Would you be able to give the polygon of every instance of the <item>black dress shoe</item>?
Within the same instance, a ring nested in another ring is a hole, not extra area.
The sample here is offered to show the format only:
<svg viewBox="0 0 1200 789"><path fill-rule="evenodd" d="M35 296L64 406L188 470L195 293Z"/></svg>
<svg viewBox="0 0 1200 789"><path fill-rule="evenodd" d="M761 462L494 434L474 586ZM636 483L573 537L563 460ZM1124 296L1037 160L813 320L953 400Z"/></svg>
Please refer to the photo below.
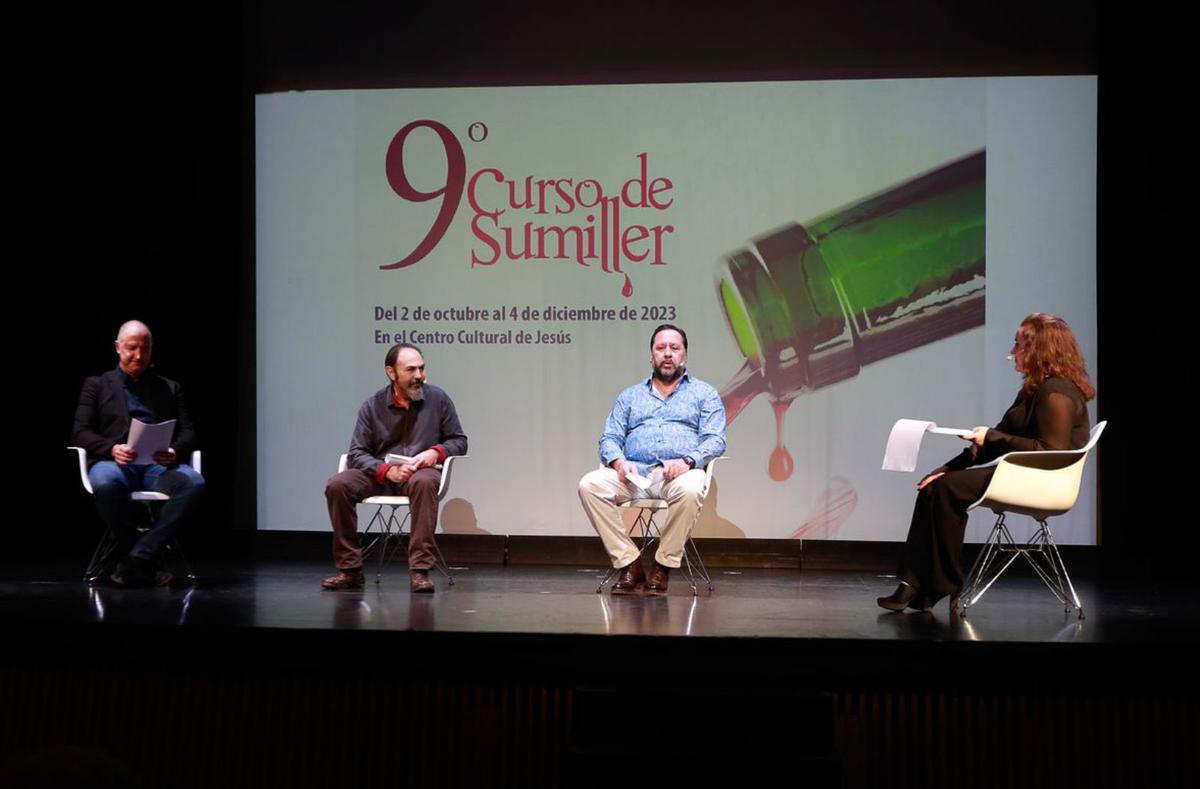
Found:
<svg viewBox="0 0 1200 789"><path fill-rule="evenodd" d="M916 599L918 595L918 589L905 583L901 583L890 597L881 597L877 598L878 605L886 609L894 611L901 611Z"/></svg>
<svg viewBox="0 0 1200 789"><path fill-rule="evenodd" d="M931 594L919 593L913 601L908 604L909 608L925 613L930 613L935 606L947 595L943 594ZM956 613L959 601L959 597L956 593L950 595L949 609L951 613Z"/></svg>
<svg viewBox="0 0 1200 789"><path fill-rule="evenodd" d="M160 568L154 561L134 554L129 554L118 563L117 567L110 577L112 583L121 587L144 587L158 585L167 585L159 582ZM170 577L168 573L166 583L170 583Z"/></svg>
<svg viewBox="0 0 1200 789"><path fill-rule="evenodd" d="M645 582L645 574L640 557L621 570L617 581L610 590L613 595L629 595L636 594Z"/></svg>

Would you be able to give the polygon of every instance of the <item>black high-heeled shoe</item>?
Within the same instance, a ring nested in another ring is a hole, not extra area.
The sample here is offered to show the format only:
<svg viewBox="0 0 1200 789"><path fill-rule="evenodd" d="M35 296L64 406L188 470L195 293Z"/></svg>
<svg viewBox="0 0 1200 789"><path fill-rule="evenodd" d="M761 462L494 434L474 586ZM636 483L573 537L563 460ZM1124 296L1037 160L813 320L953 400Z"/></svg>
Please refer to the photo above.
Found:
<svg viewBox="0 0 1200 789"><path fill-rule="evenodd" d="M930 613L940 600L947 596L945 594L927 595L923 593L917 595L913 601L908 604L908 607L923 613ZM959 601L959 594L950 594L949 610L952 614L957 612Z"/></svg>
<svg viewBox="0 0 1200 789"><path fill-rule="evenodd" d="M918 595L918 589L905 583L901 582L894 593L888 597L881 597L877 598L878 605L886 609L894 611L901 611L913 601Z"/></svg>

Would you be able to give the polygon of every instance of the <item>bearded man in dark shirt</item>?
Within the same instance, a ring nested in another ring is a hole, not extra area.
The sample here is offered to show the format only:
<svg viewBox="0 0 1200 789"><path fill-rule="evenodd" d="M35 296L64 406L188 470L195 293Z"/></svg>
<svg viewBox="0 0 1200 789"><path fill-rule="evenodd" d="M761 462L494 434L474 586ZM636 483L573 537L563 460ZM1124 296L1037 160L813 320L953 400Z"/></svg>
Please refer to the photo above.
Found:
<svg viewBox="0 0 1200 789"><path fill-rule="evenodd" d="M420 349L404 342L390 348L385 358L385 371L391 384L362 403L348 452L347 469L329 479L325 491L333 532L333 559L338 572L320 583L328 591L363 587L362 550L357 527L356 504L372 496L406 496L410 499L411 531L409 543L410 582L413 593L430 593L435 590L428 571L435 564L436 546L434 537L441 472L437 467L449 456L467 454L467 441L452 401L441 388L425 383L425 362ZM403 462L386 462L389 454L410 458Z"/></svg>

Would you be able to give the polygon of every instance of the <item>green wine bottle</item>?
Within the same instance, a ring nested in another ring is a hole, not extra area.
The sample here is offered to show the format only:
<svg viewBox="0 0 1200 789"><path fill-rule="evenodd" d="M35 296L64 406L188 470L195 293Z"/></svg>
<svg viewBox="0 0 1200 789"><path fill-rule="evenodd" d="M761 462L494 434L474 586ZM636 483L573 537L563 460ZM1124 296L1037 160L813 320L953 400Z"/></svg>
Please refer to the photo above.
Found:
<svg viewBox="0 0 1200 789"><path fill-rule="evenodd" d="M722 392L729 422L759 393L770 393L780 422L787 403L802 393L852 377L866 364L985 323L985 152L981 150L800 225L792 223L767 234L725 257L716 288L725 317L746 362ZM786 465L790 476L790 455L786 464L772 462L772 477Z"/></svg>

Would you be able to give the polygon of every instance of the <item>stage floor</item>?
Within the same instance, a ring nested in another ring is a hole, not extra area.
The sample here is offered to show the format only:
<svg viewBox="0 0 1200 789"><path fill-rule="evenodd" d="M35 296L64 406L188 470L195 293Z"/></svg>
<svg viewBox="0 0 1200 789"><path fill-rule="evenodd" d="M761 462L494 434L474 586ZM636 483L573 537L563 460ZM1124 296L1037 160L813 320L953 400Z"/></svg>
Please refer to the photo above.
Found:
<svg viewBox="0 0 1200 789"><path fill-rule="evenodd" d="M184 625L209 627L549 635L627 635L735 639L1017 642L1022 643L1158 644L1195 643L1200 632L1200 595L1195 591L1122 586L1082 576L1074 580L1085 609L1085 619L1067 613L1034 576L1006 575L965 616L951 615L944 600L931 614L887 612L877 607L874 598L894 590L895 578L882 574L821 570L715 570L715 592L693 596L681 571L672 574L670 594L664 597L624 597L594 592L604 569L599 567L454 566L455 585L435 573L436 594L411 596L403 564L386 568L378 585L370 573L363 591L321 591L317 582L332 571L323 561L245 561L197 564L198 584L148 589L125 589L81 583L78 566L0 566L0 618L10 626L114 624L142 626Z"/></svg>
<svg viewBox="0 0 1200 789"><path fill-rule="evenodd" d="M435 595L411 595L402 563L360 591L325 592L317 584L331 570L324 560L196 560L197 586L122 590L81 583L79 562L43 566L0 564L0 631L11 646L0 660L0 694L10 709L0 725L0 770L62 747L87 746L148 776L180 774L179 787L379 785L580 787L612 783L607 767L619 760L639 774L659 768L666 748L674 782L698 785L743 780L747 764L763 774L803 776L807 786L832 787L1186 786L1197 772L1195 667L1200 659L1200 594L1116 583L1080 571L1075 579L1087 618L1067 614L1035 577L1007 575L964 617L949 614L944 601L932 614L883 612L874 599L893 590L895 579L874 573L824 570L717 570L714 593L693 597L682 575L673 575L667 597L613 597L595 592L603 567L485 565L456 566L454 587L438 576ZM647 711L654 715L653 748L625 724Z"/></svg>

